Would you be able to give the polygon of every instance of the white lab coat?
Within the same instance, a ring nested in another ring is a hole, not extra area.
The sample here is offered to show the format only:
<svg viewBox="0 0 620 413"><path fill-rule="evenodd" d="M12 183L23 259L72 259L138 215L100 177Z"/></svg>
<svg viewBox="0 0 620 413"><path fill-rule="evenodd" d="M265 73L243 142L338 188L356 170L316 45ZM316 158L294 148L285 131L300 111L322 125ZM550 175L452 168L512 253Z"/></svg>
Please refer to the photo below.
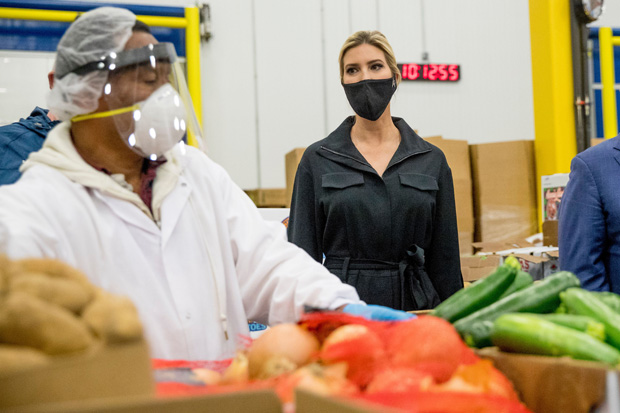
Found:
<svg viewBox="0 0 620 413"><path fill-rule="evenodd" d="M330 309L359 299L353 287L344 284L300 249L287 241L283 224L263 220L253 203L233 182L224 170L201 152L189 147L183 157L178 148L167 154L168 162L158 168L153 190L153 215L120 176L110 176L96 170L84 162L75 150L69 135L69 122L64 122L51 131L41 151L32 154L22 168L23 176L16 184L0 187L0 251L4 250L13 259L28 257L55 257L83 271L94 284L114 293L129 296L137 306L154 357L187 360L228 358L234 354L240 335L249 336L247 319L270 324L295 321L305 304Z"/></svg>

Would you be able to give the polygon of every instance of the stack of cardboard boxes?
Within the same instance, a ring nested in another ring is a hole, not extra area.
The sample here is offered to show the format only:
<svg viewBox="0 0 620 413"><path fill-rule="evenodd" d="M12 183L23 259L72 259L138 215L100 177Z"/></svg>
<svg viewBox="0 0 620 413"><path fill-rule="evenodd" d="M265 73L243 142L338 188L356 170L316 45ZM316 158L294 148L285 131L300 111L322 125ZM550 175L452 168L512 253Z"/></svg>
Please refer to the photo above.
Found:
<svg viewBox="0 0 620 413"><path fill-rule="evenodd" d="M509 142L470 145L472 170L476 234L475 241L511 241L525 238L538 232L537 217L536 188L536 179L533 141L515 141Z"/></svg>
<svg viewBox="0 0 620 413"><path fill-rule="evenodd" d="M468 142L463 140L452 140L444 139L439 136L425 138L428 142L440 148L445 155L452 172L453 182L454 188L460 251L462 255L470 255L472 252L472 244L474 240L474 218L471 168Z"/></svg>

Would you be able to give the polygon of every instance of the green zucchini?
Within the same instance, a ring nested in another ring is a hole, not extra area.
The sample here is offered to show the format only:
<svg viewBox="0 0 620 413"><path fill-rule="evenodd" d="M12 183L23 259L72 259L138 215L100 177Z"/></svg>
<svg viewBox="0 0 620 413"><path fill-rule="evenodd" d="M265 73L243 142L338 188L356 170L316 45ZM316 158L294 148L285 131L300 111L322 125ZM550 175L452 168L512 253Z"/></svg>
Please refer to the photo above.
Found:
<svg viewBox="0 0 620 413"><path fill-rule="evenodd" d="M512 284L500 295L499 300L517 291L529 286L533 283L533 279L530 274L519 269Z"/></svg>
<svg viewBox="0 0 620 413"><path fill-rule="evenodd" d="M494 322L490 320L483 320L472 324L465 334L463 335L463 339L469 347L475 347L479 348L493 346L491 339L494 323Z"/></svg>
<svg viewBox="0 0 620 413"><path fill-rule="evenodd" d="M567 306L570 313L589 316L605 325L606 341L615 347L620 349L620 315L601 300L592 292L577 288L570 288L560 294L562 302Z"/></svg>
<svg viewBox="0 0 620 413"><path fill-rule="evenodd" d="M620 295L612 292L605 291L603 292L593 292L598 298L606 304L613 310L618 313L620 313Z"/></svg>
<svg viewBox="0 0 620 413"><path fill-rule="evenodd" d="M544 313L553 312L560 304L559 293L569 288L579 286L579 280L573 273L562 271L553 274L539 282L514 293L461 319L455 322L454 326L463 338L472 342L478 347L488 345L492 329L487 325L485 335L479 331L485 325L479 326L474 334L471 330L475 324L485 320L493 321L502 314L517 312Z"/></svg>
<svg viewBox="0 0 620 413"><path fill-rule="evenodd" d="M571 314L566 314L554 313L552 314L538 314L537 316L542 318L547 321L583 332L601 341L605 341L605 326L600 322L588 316Z"/></svg>
<svg viewBox="0 0 620 413"><path fill-rule="evenodd" d="M440 304L433 310L432 314L448 321L453 322L466 316L496 301L501 294L513 283L517 272L515 268L509 265L501 265L491 274L485 278L474 282L470 287L459 290Z"/></svg>
<svg viewBox="0 0 620 413"><path fill-rule="evenodd" d="M553 356L568 356L577 359L597 361L616 366L620 363L620 351L609 345L594 338L587 334L567 327L561 326L534 315L521 313L509 313L498 317L493 324L492 343L505 351Z"/></svg>

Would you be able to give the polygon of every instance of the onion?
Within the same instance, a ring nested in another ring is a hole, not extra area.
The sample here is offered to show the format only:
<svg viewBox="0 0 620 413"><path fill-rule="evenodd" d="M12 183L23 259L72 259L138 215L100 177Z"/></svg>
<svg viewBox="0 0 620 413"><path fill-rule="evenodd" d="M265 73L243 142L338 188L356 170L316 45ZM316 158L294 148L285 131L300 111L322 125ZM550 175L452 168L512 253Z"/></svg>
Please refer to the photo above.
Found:
<svg viewBox="0 0 620 413"><path fill-rule="evenodd" d="M250 378L269 378L295 369L308 363L313 355L319 351L319 342L312 334L295 324L280 324L268 329L253 342L248 352L248 362Z"/></svg>
<svg viewBox="0 0 620 413"><path fill-rule="evenodd" d="M323 348L326 348L339 342L355 339L368 333L370 331L366 326L358 324L348 324L337 328L326 338L323 344Z"/></svg>
<svg viewBox="0 0 620 413"><path fill-rule="evenodd" d="M247 382L249 378L248 371L248 362L247 355L242 352L238 352L233 360L223 374L222 381L227 384L236 383L243 383Z"/></svg>
<svg viewBox="0 0 620 413"><path fill-rule="evenodd" d="M221 374L216 371L210 369L204 368L198 368L191 370L196 377L196 378L203 382L207 385L216 385L220 384L222 378Z"/></svg>
<svg viewBox="0 0 620 413"><path fill-rule="evenodd" d="M383 343L378 334L364 325L353 324L349 324L337 328L325 339L320 354L320 359L326 364L331 364L345 362L348 368L347 378L362 388L368 384L372 379L374 374L386 361L386 356Z"/></svg>

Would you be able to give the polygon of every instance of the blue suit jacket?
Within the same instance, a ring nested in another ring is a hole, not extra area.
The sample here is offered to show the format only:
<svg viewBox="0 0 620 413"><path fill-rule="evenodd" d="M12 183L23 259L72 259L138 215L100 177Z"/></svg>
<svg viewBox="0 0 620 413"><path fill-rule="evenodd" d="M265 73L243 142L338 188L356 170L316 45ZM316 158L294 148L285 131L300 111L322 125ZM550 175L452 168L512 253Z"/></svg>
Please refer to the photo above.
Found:
<svg viewBox="0 0 620 413"><path fill-rule="evenodd" d="M560 268L575 273L581 281L582 287L591 290L620 292L620 136L607 140L579 154L572 160L570 178L560 204L559 223Z"/></svg>
<svg viewBox="0 0 620 413"><path fill-rule="evenodd" d="M19 121L11 124L0 127L0 185L14 183L21 176L19 168L24 160L26 160L31 152L38 151L41 147L47 134L60 121L52 121L47 117L48 110L36 107L28 118Z"/></svg>

